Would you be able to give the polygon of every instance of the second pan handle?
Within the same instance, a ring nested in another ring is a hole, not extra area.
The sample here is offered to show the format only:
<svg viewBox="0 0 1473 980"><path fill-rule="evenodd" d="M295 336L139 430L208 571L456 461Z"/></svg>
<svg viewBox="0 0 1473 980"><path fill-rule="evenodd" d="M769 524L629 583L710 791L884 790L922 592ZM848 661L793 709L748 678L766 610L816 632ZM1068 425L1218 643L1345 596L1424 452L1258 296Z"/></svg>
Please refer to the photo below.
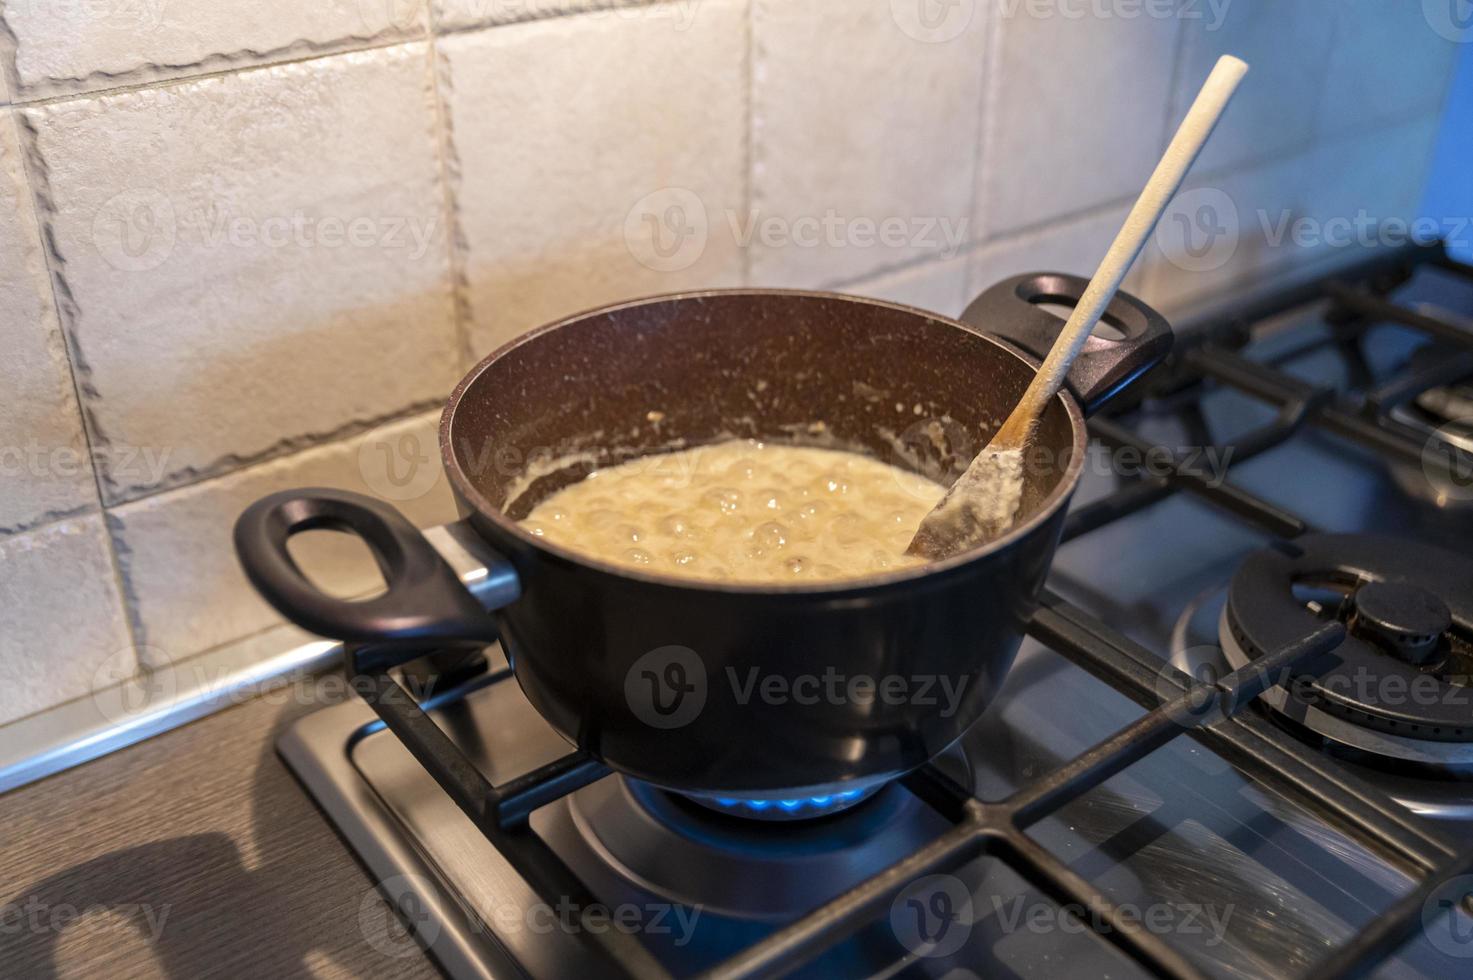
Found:
<svg viewBox="0 0 1473 980"><path fill-rule="evenodd" d="M1113 298L1101 321L1122 335L1117 339L1096 334L1087 341L1068 376L1067 386L1087 415L1095 412L1116 394L1167 357L1175 339L1167 319L1139 299L1122 291ZM1076 305L1089 283L1085 278L1059 273L1030 273L1003 280L982 293L965 311L960 319L982 331L1008 341L1042 361L1066 322L1041 304Z"/></svg>

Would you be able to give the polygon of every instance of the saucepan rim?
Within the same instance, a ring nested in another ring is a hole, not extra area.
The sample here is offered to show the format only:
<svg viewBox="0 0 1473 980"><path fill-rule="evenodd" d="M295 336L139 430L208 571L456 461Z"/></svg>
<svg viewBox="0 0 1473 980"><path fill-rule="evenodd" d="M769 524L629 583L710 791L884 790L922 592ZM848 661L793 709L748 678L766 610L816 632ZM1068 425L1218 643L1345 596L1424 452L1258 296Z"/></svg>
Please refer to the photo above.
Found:
<svg viewBox="0 0 1473 980"><path fill-rule="evenodd" d="M842 597L938 577L1002 551L1039 530L1066 504L1083 470L1088 438L1083 411L1066 388L1054 397L1063 403L1071 424L1073 450L1068 467L1036 512L1001 538L948 559L896 571L823 582L784 584L713 581L639 570L601 560L531 534L489 502L463 471L453 449L453 429L458 406L485 371L520 347L568 325L621 311L675 301L728 297L792 297L876 307L914 315L960 329L990 343L1036 372L1041 362L1002 340L962 321L900 303L827 291L767 288L724 288L662 293L593 308L543 325L523 334L492 351L463 377L451 394L442 413L439 430L441 457L449 480L464 500L500 531L525 546L583 568L606 575L687 592L769 596Z"/></svg>

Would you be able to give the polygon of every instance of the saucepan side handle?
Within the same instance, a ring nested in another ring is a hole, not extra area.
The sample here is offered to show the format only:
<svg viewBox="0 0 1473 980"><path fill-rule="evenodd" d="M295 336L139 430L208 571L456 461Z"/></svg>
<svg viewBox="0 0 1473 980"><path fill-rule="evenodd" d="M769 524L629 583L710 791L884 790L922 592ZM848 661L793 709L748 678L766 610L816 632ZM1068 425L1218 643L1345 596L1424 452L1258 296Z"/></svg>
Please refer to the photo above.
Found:
<svg viewBox="0 0 1473 980"><path fill-rule="evenodd" d="M1104 314L1103 322L1123 335L1117 339L1096 334L1088 340L1069 374L1067 385L1086 414L1090 414L1168 356L1175 339L1167 319L1140 300L1122 291L1115 296ZM1002 338L1042 361L1066 322L1040 303L1073 307L1083 295L1089 281L1081 277L1059 273L1030 273L1003 280L982 293L963 313L961 320L986 333Z"/></svg>
<svg viewBox="0 0 1473 980"><path fill-rule="evenodd" d="M416 528L393 507L364 495L329 489L306 489L276 493L255 503L240 516L234 530L235 549L248 579L265 600L289 620L318 635L381 649L426 650L461 644L487 645L497 638L495 623L482 604L468 592L453 569ZM370 548L388 588L382 595L358 601L328 595L316 587L295 563L286 545L293 535L313 529L329 529L355 534ZM502 606L516 599L516 588L504 590Z"/></svg>

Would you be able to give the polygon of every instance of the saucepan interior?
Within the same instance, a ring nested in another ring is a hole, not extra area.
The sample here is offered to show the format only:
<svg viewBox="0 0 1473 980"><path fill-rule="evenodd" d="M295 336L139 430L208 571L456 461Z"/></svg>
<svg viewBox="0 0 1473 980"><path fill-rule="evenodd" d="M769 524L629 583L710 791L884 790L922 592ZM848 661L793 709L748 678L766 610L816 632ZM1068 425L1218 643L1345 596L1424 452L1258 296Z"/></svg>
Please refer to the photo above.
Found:
<svg viewBox="0 0 1473 980"><path fill-rule="evenodd" d="M596 469L648 454L681 450L734 437L858 451L949 485L1016 404L1034 371L1024 356L967 326L902 306L829 294L782 291L715 291L664 297L601 310L536 331L494 353L465 379L450 400L440 434L446 463L462 497L485 517L530 547L559 550L515 526L539 501ZM1062 396L1044 413L1028 467L1017 535L1066 498L1083 424L1076 408Z"/></svg>

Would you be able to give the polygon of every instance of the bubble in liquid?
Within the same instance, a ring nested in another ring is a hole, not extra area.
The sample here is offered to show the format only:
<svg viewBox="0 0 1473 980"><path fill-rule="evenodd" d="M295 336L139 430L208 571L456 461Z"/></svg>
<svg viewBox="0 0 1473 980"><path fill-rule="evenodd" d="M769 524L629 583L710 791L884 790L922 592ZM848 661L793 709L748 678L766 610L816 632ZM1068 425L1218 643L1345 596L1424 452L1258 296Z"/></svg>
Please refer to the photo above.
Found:
<svg viewBox="0 0 1473 980"><path fill-rule="evenodd" d="M757 502L760 507L770 511L779 512L785 510L785 496L782 491L770 487L762 490L757 494Z"/></svg>
<svg viewBox="0 0 1473 980"><path fill-rule="evenodd" d="M788 528L776 522L766 522L757 527L752 534L752 543L763 551L780 549L788 543Z"/></svg>
<svg viewBox="0 0 1473 980"><path fill-rule="evenodd" d="M710 490L703 496L703 503L709 507L718 511L724 515L731 516L736 514L741 510L742 497L740 492L731 488L722 487Z"/></svg>
<svg viewBox="0 0 1473 980"><path fill-rule="evenodd" d="M546 528L539 522L528 521L523 523L523 527L529 534L539 537L546 537Z"/></svg>
<svg viewBox="0 0 1473 980"><path fill-rule="evenodd" d="M670 559L673 564L678 567L688 567L694 565L698 560L698 556L689 551L675 551L670 555Z"/></svg>
<svg viewBox="0 0 1473 980"><path fill-rule="evenodd" d="M648 552L643 549L637 548L626 549L624 553L625 560L631 563L639 565L649 565L653 560L653 556Z"/></svg>
<svg viewBox="0 0 1473 980"><path fill-rule="evenodd" d="M674 538L694 538L699 536L698 529L682 514L668 514L659 520L657 527L662 533Z"/></svg>
<svg viewBox="0 0 1473 980"><path fill-rule="evenodd" d="M787 559L783 562L783 567L786 572L795 576L804 574L810 571L811 565L808 559L800 556L794 556Z"/></svg>
<svg viewBox="0 0 1473 980"><path fill-rule="evenodd" d="M840 496L846 495L849 491L849 484L841 474L831 473L823 479L823 488L825 492L831 495Z"/></svg>

